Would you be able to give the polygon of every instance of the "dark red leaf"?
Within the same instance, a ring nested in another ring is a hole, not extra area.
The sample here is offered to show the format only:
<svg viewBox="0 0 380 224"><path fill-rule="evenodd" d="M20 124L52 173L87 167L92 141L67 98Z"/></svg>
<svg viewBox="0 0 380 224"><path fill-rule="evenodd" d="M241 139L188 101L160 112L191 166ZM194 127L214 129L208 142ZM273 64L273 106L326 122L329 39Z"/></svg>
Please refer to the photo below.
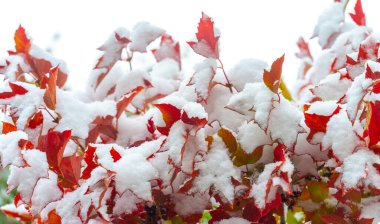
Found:
<svg viewBox="0 0 380 224"><path fill-rule="evenodd" d="M259 208L257 207L253 201L247 203L243 210L242 217L250 221L251 222L257 222L261 217L261 212Z"/></svg>
<svg viewBox="0 0 380 224"><path fill-rule="evenodd" d="M287 147L283 144L278 144L275 149L274 152L274 158L275 162L281 161L285 161L286 160L285 156L285 152L284 151L286 148Z"/></svg>
<svg viewBox="0 0 380 224"><path fill-rule="evenodd" d="M79 178L80 178L81 165L82 156L78 156L74 154L74 155L69 156L67 157L63 157L60 164L60 169L63 177L62 178L59 183L61 187L67 188L71 188L73 189L78 183Z"/></svg>
<svg viewBox="0 0 380 224"><path fill-rule="evenodd" d="M347 224L347 222L340 216L333 214L328 214L324 215L320 215L320 219L326 224Z"/></svg>

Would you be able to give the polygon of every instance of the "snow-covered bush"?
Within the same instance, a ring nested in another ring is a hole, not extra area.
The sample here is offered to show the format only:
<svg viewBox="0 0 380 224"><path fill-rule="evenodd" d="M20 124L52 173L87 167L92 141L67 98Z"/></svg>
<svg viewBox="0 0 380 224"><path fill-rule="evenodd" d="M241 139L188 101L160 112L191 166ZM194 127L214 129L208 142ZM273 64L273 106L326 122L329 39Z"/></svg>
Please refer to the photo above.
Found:
<svg viewBox="0 0 380 224"><path fill-rule="evenodd" d="M314 223L365 223L380 222L380 61L378 50L380 39L366 24L360 0L356 3L355 12L351 14L352 22L345 19L346 1L334 2L320 17L314 33L322 49L319 54L313 55L304 39L298 41L301 68L294 95L289 92L281 78L284 54L269 65L257 59L244 59L229 71L225 71L219 55L219 33L210 17L202 13L195 38L187 44L205 59L194 65L194 74L184 74L179 43L162 29L145 22L138 23L131 32L123 28L116 29L99 49L102 53L91 73L88 85L82 92L70 91L65 86L65 81L69 78L65 63L36 46L21 25L15 32L15 48L1 64L0 71L5 77L0 89L0 102L3 111L2 132L0 139L0 156L2 167L9 167L8 190L18 190L13 203L2 207L3 212L22 221L32 221L36 223L181 223L275 223L282 220L292 224L310 221ZM133 63L136 58L155 57L155 66L136 68ZM157 43L157 48L152 50L151 44Z"/></svg>

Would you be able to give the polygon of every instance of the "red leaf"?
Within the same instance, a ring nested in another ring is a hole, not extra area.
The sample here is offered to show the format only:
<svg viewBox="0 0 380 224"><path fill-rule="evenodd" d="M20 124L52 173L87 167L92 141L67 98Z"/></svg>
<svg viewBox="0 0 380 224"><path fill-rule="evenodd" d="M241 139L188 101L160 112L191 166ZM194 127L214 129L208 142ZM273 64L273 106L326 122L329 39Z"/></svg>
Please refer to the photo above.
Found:
<svg viewBox="0 0 380 224"><path fill-rule="evenodd" d="M144 88L141 86L139 86L137 87L129 92L130 93L125 94L117 103L117 109L116 118L119 118L124 111L127 106L129 105L136 95L140 93Z"/></svg>
<svg viewBox="0 0 380 224"><path fill-rule="evenodd" d="M18 146L22 149L34 149L34 147L33 143L29 141L24 139L20 139L18 143Z"/></svg>
<svg viewBox="0 0 380 224"><path fill-rule="evenodd" d="M2 121L3 126L2 127L2 134L8 134L6 133L17 131L16 125L15 127L13 124L6 122Z"/></svg>
<svg viewBox="0 0 380 224"><path fill-rule="evenodd" d="M356 4L355 5L355 9L354 7L355 12L353 13L349 13L349 14L354 22L359 26L364 26L366 25L366 21L365 14L364 14L361 2L361 0L357 0Z"/></svg>
<svg viewBox="0 0 380 224"><path fill-rule="evenodd" d="M202 118L194 117L189 118L186 112L187 111L184 111L181 116L181 119L184 123L197 126L198 127L203 127L207 124L207 120L206 118Z"/></svg>
<svg viewBox="0 0 380 224"><path fill-rule="evenodd" d="M23 95L27 93L28 91L24 88L16 84L10 82L9 84L9 88L10 87L12 91L10 92L6 92L0 93L0 99L5 99L13 97L17 95Z"/></svg>
<svg viewBox="0 0 380 224"><path fill-rule="evenodd" d="M277 145L274 151L274 158L275 162L281 161L285 161L286 160L285 156L285 152L283 151L287 148L286 147L284 144L281 144Z"/></svg>
<svg viewBox="0 0 380 224"><path fill-rule="evenodd" d="M153 121L152 117L148 120L147 127L148 130L152 135L156 129L156 128Z"/></svg>
<svg viewBox="0 0 380 224"><path fill-rule="evenodd" d="M55 172L59 173L61 161L62 161L63 155L66 145L68 142L71 136L71 131L67 130L61 133L53 130L54 129L50 129L47 134L48 135L42 136L40 137L39 142L39 146L38 148L45 152L46 152L47 160L49 165Z"/></svg>
<svg viewBox="0 0 380 224"><path fill-rule="evenodd" d="M21 53L27 53L29 50L31 46L31 42L29 38L27 36L25 29L20 25L16 31L14 35L15 46L16 52Z"/></svg>
<svg viewBox="0 0 380 224"><path fill-rule="evenodd" d="M202 17L198 25L198 32L196 33L196 37L198 41L199 42L187 42L190 46L196 53L208 58L219 58L218 42L219 36L215 36L214 31L214 23L210 17L203 13L202 12Z"/></svg>
<svg viewBox="0 0 380 224"><path fill-rule="evenodd" d="M380 71L375 71L374 73L368 64L367 64L365 73L365 77L373 80L380 79Z"/></svg>
<svg viewBox="0 0 380 224"><path fill-rule="evenodd" d="M15 195L14 202L14 204L17 208L18 206L18 205L21 199L21 196L19 192Z"/></svg>
<svg viewBox="0 0 380 224"><path fill-rule="evenodd" d="M310 141L316 133L321 132L326 133L326 130L327 124L332 116L338 114L341 108L338 106L331 115L326 116L322 115L314 114L310 114L306 112L304 113L305 117L305 121L306 125L310 128L310 132L307 138Z"/></svg>
<svg viewBox="0 0 380 224"><path fill-rule="evenodd" d="M85 169L83 170L82 174L81 179L88 179L91 175L92 170L93 170L99 165L94 161L95 157L95 154L96 148L91 146L92 145L88 145L87 149L85 152L84 157L84 161L85 161L87 165Z"/></svg>
<svg viewBox="0 0 380 224"><path fill-rule="evenodd" d="M300 37L297 42L297 45L299 49L299 52L295 55L299 58L308 58L313 59L312 55L311 55L308 43L305 41L303 37Z"/></svg>
<svg viewBox="0 0 380 224"><path fill-rule="evenodd" d="M110 153L115 163L116 162L121 158L121 155L113 148L111 148Z"/></svg>
<svg viewBox="0 0 380 224"><path fill-rule="evenodd" d="M56 86L58 70L58 66L54 67L49 71L49 77L47 81L47 86L46 90L44 94L44 101L46 105L49 109L54 110L56 105Z"/></svg>
<svg viewBox="0 0 380 224"><path fill-rule="evenodd" d="M169 132L171 127L174 123L180 119L181 113L180 109L170 104L155 104L155 108L156 107L161 111L162 115L162 117L166 125L165 127L157 127L157 130L161 133L165 135L168 135Z"/></svg>
<svg viewBox="0 0 380 224"><path fill-rule="evenodd" d="M9 217L16 219L17 219L22 222L31 222L33 221L33 217L28 213L26 212L22 213L17 210L18 209L13 209L7 210L6 208L2 207L1 210L3 213Z"/></svg>
<svg viewBox="0 0 380 224"><path fill-rule="evenodd" d="M260 220L261 216L261 212L259 208L257 207L253 201L247 203L243 210L242 217L245 219L249 220L251 222L256 222Z"/></svg>
<svg viewBox="0 0 380 224"><path fill-rule="evenodd" d="M380 139L380 102L369 102L368 110L367 115L367 119L365 127L365 131L364 136L368 136L369 138L369 142L368 147L370 148L376 145Z"/></svg>
<svg viewBox="0 0 380 224"><path fill-rule="evenodd" d="M265 84L272 92L277 93L278 93L278 89L281 81L282 69L283 61L284 63L285 54L279 58L277 59L272 63L270 71L264 70L263 79Z"/></svg>
<svg viewBox="0 0 380 224"><path fill-rule="evenodd" d="M80 179L81 163L82 157L74 154L74 155L66 157L63 157L61 162L60 165L60 169L63 176L62 181L61 179L59 183L61 187L70 188L74 188L78 183L79 177Z"/></svg>
<svg viewBox="0 0 380 224"><path fill-rule="evenodd" d="M159 62L166 58L170 58L178 62L179 67L181 67L180 47L178 42L173 40L172 36L169 35L165 33L161 37L160 47L157 49L153 49L152 52L157 62Z"/></svg>
<svg viewBox="0 0 380 224"><path fill-rule="evenodd" d="M38 111L38 112L34 114L32 118L29 120L28 125L29 128L34 129L43 123L43 116L42 111Z"/></svg>
<svg viewBox="0 0 380 224"><path fill-rule="evenodd" d="M333 214L328 214L324 215L320 215L320 219L326 224L347 224L347 222L340 216Z"/></svg>

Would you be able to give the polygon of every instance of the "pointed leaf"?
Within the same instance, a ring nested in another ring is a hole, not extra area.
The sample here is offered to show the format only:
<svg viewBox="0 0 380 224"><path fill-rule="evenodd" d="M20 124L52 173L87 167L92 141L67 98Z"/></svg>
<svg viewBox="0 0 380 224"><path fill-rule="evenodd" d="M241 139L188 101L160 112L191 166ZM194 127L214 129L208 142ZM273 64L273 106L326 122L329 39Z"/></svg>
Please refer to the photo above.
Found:
<svg viewBox="0 0 380 224"><path fill-rule="evenodd" d="M266 86L274 93L278 93L278 89L281 81L282 69L283 64L285 56L285 54L279 58L277 59L272 63L270 71L264 70L263 79Z"/></svg>

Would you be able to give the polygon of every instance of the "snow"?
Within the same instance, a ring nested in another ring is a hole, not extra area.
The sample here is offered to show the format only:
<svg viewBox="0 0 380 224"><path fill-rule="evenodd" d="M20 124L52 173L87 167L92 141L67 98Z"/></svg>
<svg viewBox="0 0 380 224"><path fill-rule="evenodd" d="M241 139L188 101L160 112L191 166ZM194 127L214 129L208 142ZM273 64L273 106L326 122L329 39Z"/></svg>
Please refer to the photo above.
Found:
<svg viewBox="0 0 380 224"><path fill-rule="evenodd" d="M266 87L264 83L248 83L242 91L232 96L228 102L227 107L235 111L239 112L243 114L249 114L253 109L254 115L255 120L261 128L266 129L267 127L267 123L270 111L272 107L272 102L275 98L275 95Z"/></svg>
<svg viewBox="0 0 380 224"><path fill-rule="evenodd" d="M267 144L271 144L271 142L272 142L270 138L256 123L252 122L247 123L246 120L239 128L237 137L238 141L241 145L242 149L248 154L252 153L257 147Z"/></svg>
<svg viewBox="0 0 380 224"><path fill-rule="evenodd" d="M10 168L10 175L7 183L10 189L18 188L17 190L20 194L23 201L28 201L31 199L33 192L33 187L38 182L40 178L48 178L48 170L49 166L46 159L46 154L38 150L25 150L27 151L22 151L22 155L26 162L30 166L23 167L19 167L11 165Z"/></svg>
<svg viewBox="0 0 380 224"><path fill-rule="evenodd" d="M54 172L50 171L49 172L49 177L47 178L41 178L36 184L33 191L33 194L31 199L32 205L30 208L30 212L34 215L35 215L39 214L44 207L49 203L53 201L55 201L61 198L63 194L62 190L57 186L58 176Z"/></svg>
<svg viewBox="0 0 380 224"><path fill-rule="evenodd" d="M212 144L211 149L208 153L203 161L195 165L199 170L199 175L194 181L194 187L200 192L207 192L210 187L213 186L215 190L223 194L229 202L232 202L234 198L234 188L231 182L231 176L238 180L240 179L240 172L233 164L229 157L227 149L222 140L218 136L214 136L214 140Z"/></svg>
<svg viewBox="0 0 380 224"><path fill-rule="evenodd" d="M372 84L372 80L370 79L366 79L364 75L365 74L362 74L354 79L354 81L350 88L348 90L346 95L347 99L347 113L350 119L353 120L357 114L358 108L359 108L359 104L361 100L364 96L366 92L366 89Z"/></svg>
<svg viewBox="0 0 380 224"><path fill-rule="evenodd" d="M246 83L250 83L261 82L263 79L263 74L264 70L268 67L267 63L261 60L255 59L249 58L251 59L244 59L238 62L227 74L227 76L232 84L237 90L237 91L241 91L243 90Z"/></svg>
<svg viewBox="0 0 380 224"><path fill-rule="evenodd" d="M375 163L380 163L380 158L375 154L371 151L367 149L362 149L349 156L344 159L343 166L341 170L342 176L342 181L346 189L356 188L359 181L362 179L366 178L367 174L367 166L371 166Z"/></svg>
<svg viewBox="0 0 380 224"><path fill-rule="evenodd" d="M329 75L325 78L321 80L317 86L313 89L313 93L325 101L336 100L338 100L343 97L353 82L348 79L344 78L345 79L341 79L341 74L339 73L335 73Z"/></svg>
<svg viewBox="0 0 380 224"><path fill-rule="evenodd" d="M298 133L302 131L302 128L300 127L300 123L303 118L303 114L297 108L284 98L281 98L280 103L275 101L273 105L274 107L270 114L268 125L268 129L270 133L272 139L280 139L285 145L289 147L293 145L296 141Z"/></svg>
<svg viewBox="0 0 380 224"><path fill-rule="evenodd" d="M308 114L316 114L324 116L331 116L338 106L336 101L318 101L313 103L312 103L307 111Z"/></svg>
<svg viewBox="0 0 380 224"><path fill-rule="evenodd" d="M317 25L315 26L313 36L318 36L319 38L318 42L320 46L324 47L329 44L329 39L331 36L339 31L340 24L344 21L344 3L340 2L335 2L329 6L319 17Z"/></svg>
<svg viewBox="0 0 380 224"><path fill-rule="evenodd" d="M324 149L331 147L334 154L340 161L351 155L354 150L360 142L360 141L351 123L348 118L348 116L345 110L341 110L337 115L332 116L327 124L326 134L323 138L322 144Z"/></svg>
<svg viewBox="0 0 380 224"><path fill-rule="evenodd" d="M190 102L186 104L185 105L182 109L184 113L185 111L188 117L188 118L192 118L207 119L208 118L208 114L206 113L204 108L201 104L193 102Z"/></svg>
<svg viewBox="0 0 380 224"><path fill-rule="evenodd" d="M188 84L192 84L194 85L196 90L197 96L203 100L207 99L210 89L210 84L212 81L214 77L216 70L217 65L215 60L213 59L206 59L200 63L196 64L194 68L195 72L191 79L190 83Z"/></svg>
<svg viewBox="0 0 380 224"><path fill-rule="evenodd" d="M380 221L380 200L378 196L377 197L363 198L361 207L362 207L360 215L360 218L370 218L368 219L374 218L373 223L379 223Z"/></svg>
<svg viewBox="0 0 380 224"><path fill-rule="evenodd" d="M209 195L206 193L202 194L187 195L183 194L174 194L172 197L175 202L174 210L181 216L185 217L189 215L196 214L202 214L202 213L207 207L210 203L209 202Z"/></svg>
<svg viewBox="0 0 380 224"><path fill-rule="evenodd" d="M65 62L56 58L52 55L46 51L34 44L32 44L29 51L29 55L30 55L35 58L39 59L43 59L48 61L51 62L51 63L53 67L58 66L61 71L66 74L69 74L69 71Z"/></svg>
<svg viewBox="0 0 380 224"><path fill-rule="evenodd" d="M249 224L252 222L249 222L249 221L242 218L236 217L232 217L234 218L225 219L219 222L215 222L218 224Z"/></svg>
<svg viewBox="0 0 380 224"><path fill-rule="evenodd" d="M154 167L147 161L145 157L139 154L135 153L128 153L115 163L114 167L116 174L115 178L116 184L116 190L121 194L128 190L130 190L138 197L147 201L152 200L150 180L152 180L158 177L158 173Z"/></svg>
<svg viewBox="0 0 380 224"><path fill-rule="evenodd" d="M17 131L13 132L9 132L8 134L4 134L0 135L0 148L1 164L3 168L7 167L9 165L20 166L24 165L23 158L22 160L21 150L18 145L19 140L21 139L28 140L28 137L26 133L22 131Z"/></svg>
<svg viewBox="0 0 380 224"><path fill-rule="evenodd" d="M64 92L60 90L57 90L57 102L55 111L61 115L60 123L54 129L61 132L65 130L72 130L72 135L84 139L88 138L88 133L90 129L90 124L98 117L104 117L108 115L114 116L116 113L116 105L114 101L104 101L102 102L98 101L89 103L85 103L77 99L68 92Z"/></svg>
<svg viewBox="0 0 380 224"><path fill-rule="evenodd" d="M326 50L324 50L319 54L318 55L313 62L312 66L308 71L306 74L306 78L312 82L310 83L317 84L321 81L321 80L325 78L330 74L331 66L336 58L336 54L327 48Z"/></svg>
<svg viewBox="0 0 380 224"><path fill-rule="evenodd" d="M138 22L133 28L131 35L131 39L132 41L129 46L132 51L135 51L143 53L146 52L146 47L153 41L165 32L164 30L151 24L147 22Z"/></svg>

